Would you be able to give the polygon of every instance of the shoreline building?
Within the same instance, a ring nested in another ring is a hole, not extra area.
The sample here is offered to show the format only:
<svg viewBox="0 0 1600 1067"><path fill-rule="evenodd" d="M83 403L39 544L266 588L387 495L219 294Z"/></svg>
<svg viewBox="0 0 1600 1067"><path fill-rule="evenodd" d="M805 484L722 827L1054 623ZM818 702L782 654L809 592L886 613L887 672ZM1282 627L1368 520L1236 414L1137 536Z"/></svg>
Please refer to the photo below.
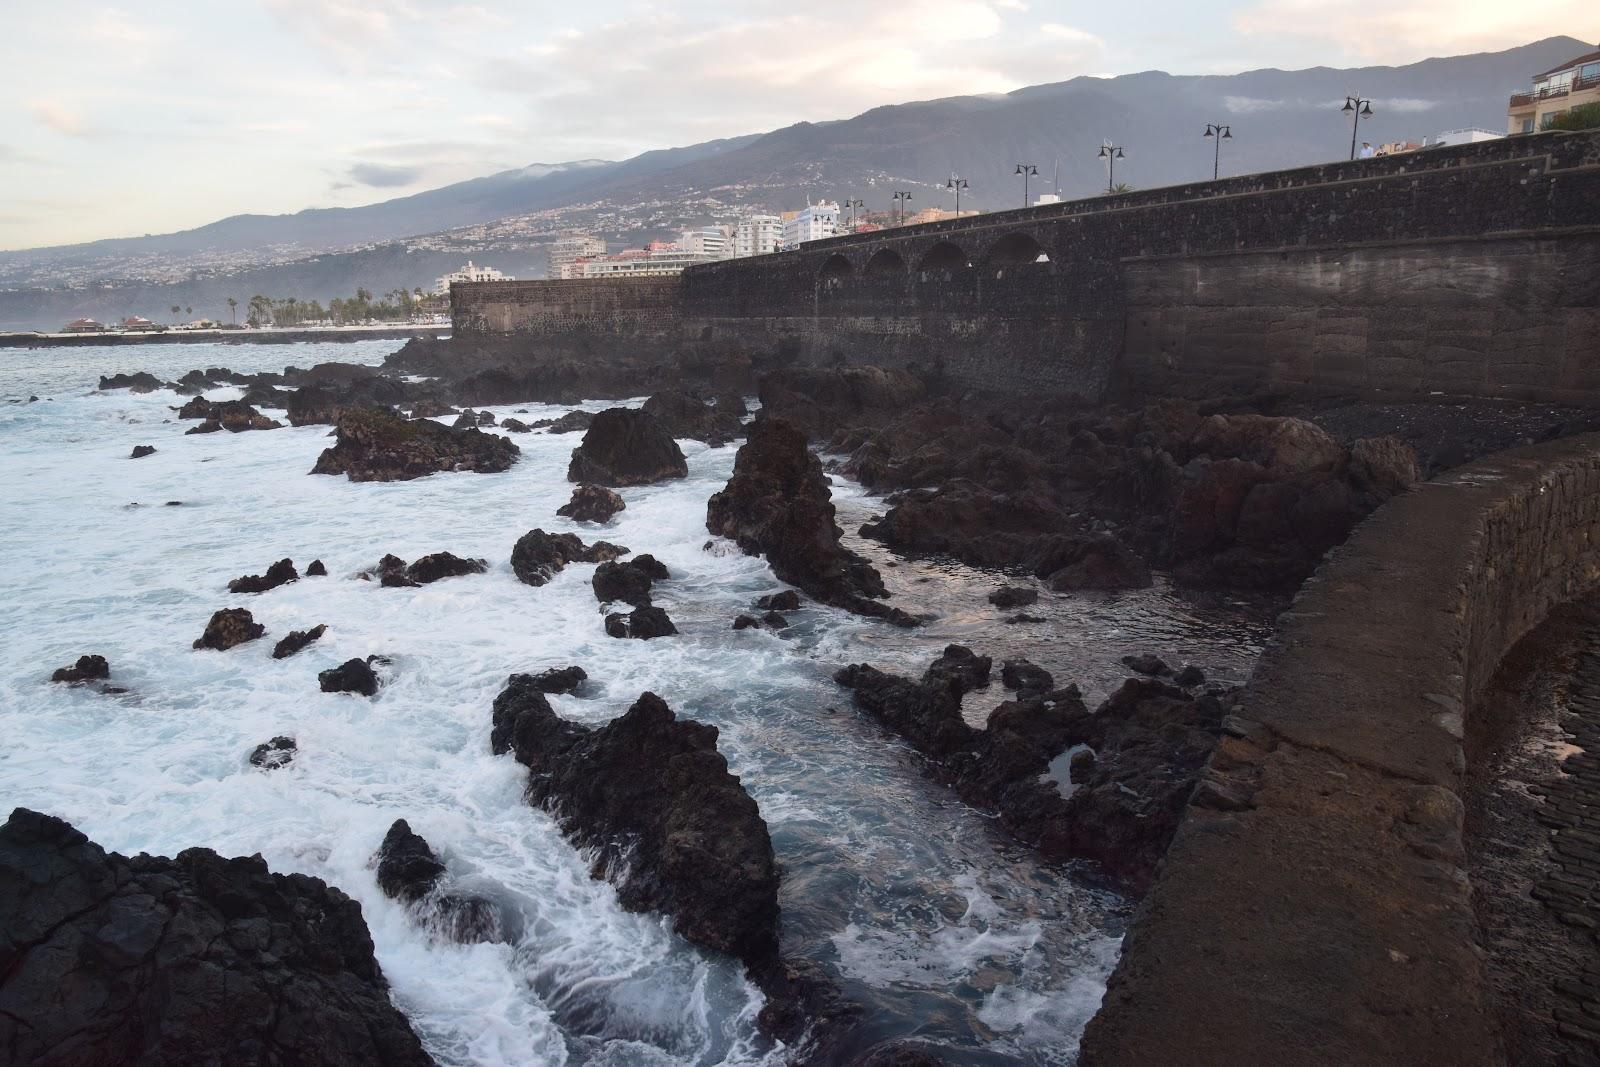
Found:
<svg viewBox="0 0 1600 1067"><path fill-rule="evenodd" d="M722 259L731 258L732 245L730 228L719 226L709 226L681 232L677 245L684 252L702 254L714 259Z"/></svg>
<svg viewBox="0 0 1600 1067"><path fill-rule="evenodd" d="M805 243L835 236L839 233L839 204L822 200L816 204L811 204L784 221L782 247L786 249L796 248Z"/></svg>
<svg viewBox="0 0 1600 1067"><path fill-rule="evenodd" d="M546 279L566 279L574 276L571 272L573 265L582 260L598 258L606 255L607 248L604 240L587 234L573 233L559 238L550 245L547 251Z"/></svg>
<svg viewBox="0 0 1600 1067"><path fill-rule="evenodd" d="M626 250L602 257L581 260L571 266L570 278L597 279L680 275L687 267L727 257L709 255L703 252L687 251L671 243L655 241L644 248Z"/></svg>
<svg viewBox="0 0 1600 1067"><path fill-rule="evenodd" d="M765 214L753 214L743 218L734 227L730 238L731 258L746 258L778 252L783 240L784 220L777 215Z"/></svg>
<svg viewBox="0 0 1600 1067"><path fill-rule="evenodd" d="M437 279L434 290L434 295L447 295L452 284L458 282L463 283L516 280L494 268L475 265L470 259L463 268Z"/></svg>
<svg viewBox="0 0 1600 1067"><path fill-rule="evenodd" d="M1557 118L1575 107L1587 104L1600 103L1600 49L1585 54L1533 77L1531 91L1512 94L1508 107L1507 134L1512 135L1545 130Z"/></svg>

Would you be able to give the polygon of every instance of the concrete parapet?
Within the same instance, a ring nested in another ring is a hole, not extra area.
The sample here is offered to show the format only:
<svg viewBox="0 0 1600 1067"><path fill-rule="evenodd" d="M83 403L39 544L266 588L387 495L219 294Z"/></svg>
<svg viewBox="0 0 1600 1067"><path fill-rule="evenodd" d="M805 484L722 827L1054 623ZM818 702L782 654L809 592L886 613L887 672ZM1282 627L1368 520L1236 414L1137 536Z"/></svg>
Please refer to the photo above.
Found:
<svg viewBox="0 0 1600 1067"><path fill-rule="evenodd" d="M1477 940L1463 841L1465 737L1489 711L1478 703L1504 654L1557 606L1600 585L1600 435L1587 435L1499 453L1419 486L1376 511L1303 588L1252 676L1166 857L1160 877L1134 921L1100 1012L1086 1029L1080 1061L1087 1067L1140 1064L1486 1064L1500 1061Z"/></svg>

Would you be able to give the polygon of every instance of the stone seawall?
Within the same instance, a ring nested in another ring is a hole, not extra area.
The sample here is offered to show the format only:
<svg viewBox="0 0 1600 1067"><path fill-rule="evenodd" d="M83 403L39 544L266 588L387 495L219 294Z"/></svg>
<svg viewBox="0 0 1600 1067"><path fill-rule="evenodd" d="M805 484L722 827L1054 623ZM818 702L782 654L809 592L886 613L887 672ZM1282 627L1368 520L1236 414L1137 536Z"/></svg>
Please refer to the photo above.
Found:
<svg viewBox="0 0 1600 1067"><path fill-rule="evenodd" d="M1211 393L1249 389L1427 392L1595 404L1600 365L1600 133L1547 133L1001 212L812 242L792 252L693 266L681 278L460 285L454 289L456 335L515 332L556 350L589 351L600 345L687 351L706 344L744 348L760 364L868 363L918 368L971 391L1101 398L1113 391Z"/></svg>
<svg viewBox="0 0 1600 1067"><path fill-rule="evenodd" d="M1490 1064L1501 1060L1487 995L1465 864L1462 791L1466 766L1465 735L1482 727L1480 699L1504 654L1557 606L1600 585L1600 435L1587 435L1500 453L1418 487L1376 511L1303 588L1252 676L1164 862L1161 876L1134 921L1101 1010L1086 1029L1080 1061L1087 1067L1163 1063Z"/></svg>

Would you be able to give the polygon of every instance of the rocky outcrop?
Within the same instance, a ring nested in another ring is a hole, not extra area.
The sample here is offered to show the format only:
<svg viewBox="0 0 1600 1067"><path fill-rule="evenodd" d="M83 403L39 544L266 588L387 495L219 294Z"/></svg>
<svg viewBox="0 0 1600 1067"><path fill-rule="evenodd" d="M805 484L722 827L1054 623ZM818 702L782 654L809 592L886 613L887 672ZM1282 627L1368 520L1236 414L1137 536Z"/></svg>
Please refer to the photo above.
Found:
<svg viewBox="0 0 1600 1067"><path fill-rule="evenodd" d="M961 694L987 673L988 660L956 645L937 660L920 681L889 675L864 664L848 665L835 679L853 691L856 704L935 762L934 771L971 803L997 811L1004 827L1054 860L1086 857L1138 890L1148 885L1221 731L1224 693L1195 694L1153 679L1130 680L1094 712L1087 710L1075 686L1056 690L1048 673L1024 660L1006 661L1001 674L1006 687L1018 689L1018 698L994 708L983 729L974 729L961 717Z"/></svg>
<svg viewBox="0 0 1600 1067"><path fill-rule="evenodd" d="M508 470L521 451L509 439L474 429L456 431L429 420L408 421L389 413L375 410L343 411L337 422L335 445L321 452L311 474L346 474L351 481L384 481L409 480L447 471L498 472Z"/></svg>
<svg viewBox="0 0 1600 1067"><path fill-rule="evenodd" d="M353 658L336 667L325 670L318 674L319 688L325 693L352 693L370 697L376 694L380 686L380 680L372 664L386 662L381 656L369 655L365 659Z"/></svg>
<svg viewBox="0 0 1600 1067"><path fill-rule="evenodd" d="M642 406L642 411L654 417L667 433L674 438L698 440L714 446L725 444L742 432L741 419L719 406L712 406L680 390L668 390L651 395Z"/></svg>
<svg viewBox="0 0 1600 1067"><path fill-rule="evenodd" d="M60 819L17 808L0 830L0 1021L6 1062L109 1065L292 1063L314 1067L366 1063L421 1067L432 1063L403 1015L391 1004L358 903L314 877L272 874L261 857L226 859L207 849L188 849L174 858L109 854Z"/></svg>
<svg viewBox="0 0 1600 1067"><path fill-rule="evenodd" d="M530 685L537 691L548 694L574 694L587 679L588 675L581 667L574 665L562 668L550 668L536 675L528 676Z"/></svg>
<svg viewBox="0 0 1600 1067"><path fill-rule="evenodd" d="M629 614L613 613L606 615L604 622L606 633L613 638L630 638L646 640L675 635L679 632L665 611L658 607L645 605L634 608Z"/></svg>
<svg viewBox="0 0 1600 1067"><path fill-rule="evenodd" d="M251 612L246 609L231 608L217 611L212 615L201 637L193 642L194 649L208 648L223 651L245 642L264 636L265 626L254 622Z"/></svg>
<svg viewBox="0 0 1600 1067"><path fill-rule="evenodd" d="M617 513L625 509L626 505L622 497L611 489L595 485L580 485L574 489L568 503L557 509L557 514L581 522L606 523Z"/></svg>
<svg viewBox="0 0 1600 1067"><path fill-rule="evenodd" d="M649 554L642 554L630 560L621 562L610 561L601 563L597 568L592 579L592 586L597 600L603 604L620 600L636 607L648 607L651 603L652 582L671 578L666 567Z"/></svg>
<svg viewBox="0 0 1600 1067"><path fill-rule="evenodd" d="M285 736L277 736L255 747L249 758L250 764L264 770L275 770L290 765L297 752L297 744L294 738Z"/></svg>
<svg viewBox="0 0 1600 1067"><path fill-rule="evenodd" d="M789 611L798 610L801 605L800 597L795 590L786 590L773 594L764 595L755 601L755 608L766 611Z"/></svg>
<svg viewBox="0 0 1600 1067"><path fill-rule="evenodd" d="M583 410L572 410L554 419L537 420L530 426L535 429L543 429L548 434L559 434L587 431L594 421L595 413Z"/></svg>
<svg viewBox="0 0 1600 1067"><path fill-rule="evenodd" d="M579 447L573 452L567 475L568 481L617 487L647 484L687 476L687 461L673 438L653 417L641 411L624 408L613 408L596 414Z"/></svg>
<svg viewBox="0 0 1600 1067"><path fill-rule="evenodd" d="M285 558L271 564L264 575L246 575L228 582L229 592L240 593L260 593L298 580L299 575L291 559Z"/></svg>
<svg viewBox="0 0 1600 1067"><path fill-rule="evenodd" d="M342 381L328 380L310 382L290 393L282 402L290 425L336 424L345 413L376 409L387 411L396 407L407 407L415 411L446 413L451 409L435 382L409 383L396 378L374 374L370 369L360 368L361 373L352 375Z"/></svg>
<svg viewBox="0 0 1600 1067"><path fill-rule="evenodd" d="M519 580L526 584L537 587L546 584L569 563L580 562L603 563L628 554L629 549L602 541L589 546L574 534L551 534L536 528L523 535L514 545L511 557L512 568Z"/></svg>
<svg viewBox="0 0 1600 1067"><path fill-rule="evenodd" d="M135 393L148 393L166 386L162 380L147 372L140 371L132 373L120 373L108 376L101 376L97 388L102 391L127 389Z"/></svg>
<svg viewBox="0 0 1600 1067"><path fill-rule="evenodd" d="M202 419L202 425L193 429L188 433L214 432L221 429L236 433L253 430L267 430L281 427L282 423L263 415L253 407L241 400L213 402L197 395L177 410L179 419Z"/></svg>
<svg viewBox="0 0 1600 1067"><path fill-rule="evenodd" d="M414 833L403 818L392 824L375 857L378 885L387 896L411 907L412 912L428 927L453 940L464 943L501 941L505 937L499 906L485 897L444 891L440 886L447 881L447 868L421 836Z"/></svg>
<svg viewBox="0 0 1600 1067"><path fill-rule="evenodd" d="M901 625L916 624L904 613L879 602L888 596L879 573L865 560L841 546L828 484L817 458L808 450L802 431L783 420L762 418L751 425L748 440L738 451L731 480L708 502L707 529L735 542L745 554L765 556L777 577L798 587L817 600L861 614L884 618Z"/></svg>
<svg viewBox="0 0 1600 1067"><path fill-rule="evenodd" d="M775 371L762 377L758 391L764 417L781 417L812 438L824 438L843 427L882 422L898 416L927 397L926 385L907 372L870 366L820 369L796 368Z"/></svg>
<svg viewBox="0 0 1600 1067"><path fill-rule="evenodd" d="M156 447L148 445L137 445L132 448L130 455L130 459L135 459L144 458L157 452Z"/></svg>
<svg viewBox="0 0 1600 1067"><path fill-rule="evenodd" d="M319 624L309 629L292 631L276 643L272 653L273 659L284 659L297 653L324 635L327 629L327 624Z"/></svg>
<svg viewBox="0 0 1600 1067"><path fill-rule="evenodd" d="M1037 601L1039 595L1037 589L1021 586L1003 586L988 595L989 602L1004 610L1031 605Z"/></svg>
<svg viewBox="0 0 1600 1067"><path fill-rule="evenodd" d="M105 679L109 677L110 671L109 664L105 657L95 654L81 655L72 666L59 668L52 673L50 680L55 683L67 683L74 684Z"/></svg>
<svg viewBox="0 0 1600 1067"><path fill-rule="evenodd" d="M307 577L314 577L327 576L328 572L324 563L319 559L314 559L305 572Z"/></svg>
<svg viewBox="0 0 1600 1067"><path fill-rule="evenodd" d="M424 585L446 578L484 573L487 569L487 562L482 559L471 559L458 557L448 552L437 552L422 557L411 563L406 569L406 577L415 584Z"/></svg>
<svg viewBox="0 0 1600 1067"><path fill-rule="evenodd" d="M1063 534L1040 539L1028 561L1036 576L1045 580L1050 589L1057 592L1146 588L1152 584L1152 575L1145 561L1109 532Z"/></svg>
<svg viewBox="0 0 1600 1067"><path fill-rule="evenodd" d="M521 433L528 433L532 432L532 427L520 420L513 417L507 417L499 421L501 428L508 432Z"/></svg>
<svg viewBox="0 0 1600 1067"><path fill-rule="evenodd" d="M616 885L619 902L630 911L652 910L670 916L677 932L696 945L736 956L753 967L770 964L778 951L778 869L767 830L757 807L716 749L717 728L678 718L658 696L646 692L627 712L597 729L562 720L526 676L513 676L494 704L492 743L497 754L509 751L529 769L529 799L555 816L564 834L579 847L595 850L597 871Z"/></svg>

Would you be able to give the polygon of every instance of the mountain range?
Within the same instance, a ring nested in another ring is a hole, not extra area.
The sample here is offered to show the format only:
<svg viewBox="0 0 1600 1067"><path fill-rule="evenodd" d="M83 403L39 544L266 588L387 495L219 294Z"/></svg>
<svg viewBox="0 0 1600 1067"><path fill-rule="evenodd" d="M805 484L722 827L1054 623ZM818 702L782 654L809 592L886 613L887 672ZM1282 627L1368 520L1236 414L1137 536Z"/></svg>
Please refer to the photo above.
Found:
<svg viewBox="0 0 1600 1067"><path fill-rule="evenodd" d="M363 207L308 210L287 216L241 215L178 233L0 253L0 329L51 328L78 314L105 319L180 305L223 318L228 294L244 300L254 293L324 300L363 287L375 291L424 285L470 255L493 255L493 265L522 277L539 274L544 243L564 229L579 227L632 244L751 209L790 210L816 199L861 198L869 210L886 210L896 188L912 192L912 208L952 205L944 181L954 173L968 179L962 205L991 210L1023 203L1017 162L1038 166L1030 193L1057 191L1066 198L1094 195L1108 179L1097 148L1108 139L1125 148L1115 178L1140 189L1210 177L1214 142L1201 137L1207 123L1228 124L1233 136L1222 145L1222 174L1255 172L1344 158L1350 151L1351 119L1339 109L1347 93L1371 99L1374 114L1360 124L1359 139L1375 143L1429 137L1461 127L1504 129L1507 95L1528 85L1531 76L1593 48L1572 37L1555 37L1499 52L1431 59L1402 66L1184 76L1152 71L1109 78L1081 77L1000 95L955 97L874 108L856 116L641 154L628 160L537 164Z"/></svg>

